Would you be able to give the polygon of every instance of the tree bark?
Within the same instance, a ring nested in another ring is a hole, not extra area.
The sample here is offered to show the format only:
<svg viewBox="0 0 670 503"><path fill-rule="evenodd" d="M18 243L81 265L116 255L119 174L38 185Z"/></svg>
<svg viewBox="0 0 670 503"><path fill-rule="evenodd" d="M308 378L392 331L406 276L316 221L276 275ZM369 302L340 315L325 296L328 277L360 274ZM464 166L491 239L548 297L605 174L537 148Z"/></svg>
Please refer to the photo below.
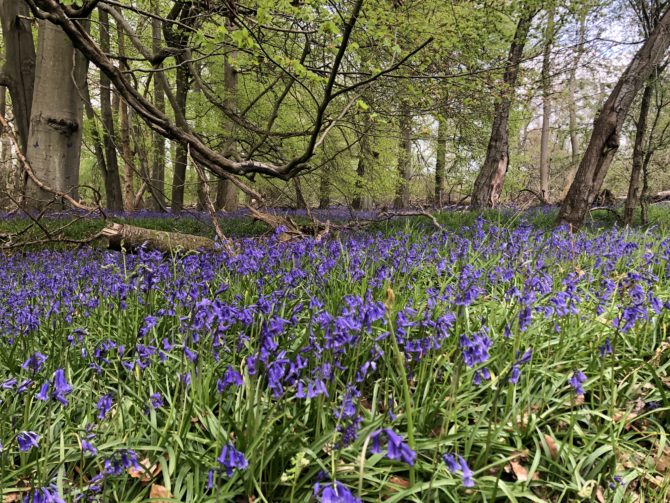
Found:
<svg viewBox="0 0 670 503"><path fill-rule="evenodd" d="M478 209L489 207L495 207L499 200L508 166L509 158L509 149L508 126L510 110L515 91L520 66L524 48L532 22L537 10L526 6L517 24L505 67L503 79L503 95L498 99L485 161L476 179L471 200L471 209Z"/></svg>
<svg viewBox="0 0 670 503"><path fill-rule="evenodd" d="M437 143L436 154L435 180L434 195L434 204L436 208L441 208L443 204L444 186L445 182L446 168L447 126L446 117L442 114L438 114L438 121Z"/></svg>
<svg viewBox="0 0 670 503"><path fill-rule="evenodd" d="M0 210L5 209L9 206L9 197L12 187L13 172L9 139L0 125ZM5 86L0 86L0 114L6 116L6 98L7 90Z"/></svg>
<svg viewBox="0 0 670 503"><path fill-rule="evenodd" d="M293 182L295 190L296 198L296 209L307 209L308 205L303 193L301 184L300 177L293 178Z"/></svg>
<svg viewBox="0 0 670 503"><path fill-rule="evenodd" d="M134 249L144 246L148 248L166 252L172 252L180 250L187 251L201 250L208 251L215 249L215 244L213 240L206 237L180 233L154 230L125 224L112 223L103 229L102 235L109 240L111 248L118 249L124 248L129 249Z"/></svg>
<svg viewBox="0 0 670 503"><path fill-rule="evenodd" d="M232 63L236 57L236 51L231 51L226 57L224 61L224 84L226 93L224 102L230 110L237 111L237 97L238 75ZM234 184L229 180L220 178L217 184L216 208L228 211L234 211L238 209L238 191ZM237 142L234 137L235 133L235 128L233 122L228 119L227 126L229 138L226 155L234 158L237 157ZM227 29L232 31L235 27L232 16L227 19ZM231 8L234 9L234 2L231 2Z"/></svg>
<svg viewBox="0 0 670 503"><path fill-rule="evenodd" d="M81 96L85 83L88 62L74 49L70 40L60 27L44 20L39 20L38 52L28 147L26 156L32 167L37 178L56 191L77 197L82 134L83 106ZM52 195L43 191L30 181L26 188L27 206L41 209L46 203L52 200Z"/></svg>
<svg viewBox="0 0 670 503"><path fill-rule="evenodd" d="M631 61L604 104L600 113L595 122L591 137L577 173L559 213L559 221L568 223L575 229L582 225L587 212L595 197L599 192L609 167L619 146L620 133L629 109L635 97L644 83L650 76L663 57L670 43L670 9L668 9L650 35Z"/></svg>
<svg viewBox="0 0 670 503"><path fill-rule="evenodd" d="M160 212L165 206L165 189L164 185L165 175L165 138L157 132L153 132L152 159L149 184L151 185L150 191L151 197L148 203L149 208ZM155 74L153 80L154 102L156 107L161 113L165 114L165 96L163 88L157 76ZM161 32L162 24L160 20L156 19L152 19L152 49L155 54L159 52L161 48ZM173 211L181 211L181 205L177 208L173 208ZM178 169L175 162L175 174ZM159 65L155 70L161 70Z"/></svg>
<svg viewBox="0 0 670 503"><path fill-rule="evenodd" d="M13 114L22 150L25 154L27 149L34 87L36 57L28 6L23 0L0 0L0 18L2 27L5 52L5 62L2 72L6 76L9 93L11 97Z"/></svg>
<svg viewBox="0 0 670 503"><path fill-rule="evenodd" d="M325 166L321 172L319 190L319 209L325 209L329 207L331 203L330 186L331 184L330 179L332 166Z"/></svg>
<svg viewBox="0 0 670 503"><path fill-rule="evenodd" d="M105 156L104 173L104 180L107 208L114 211L119 211L123 210L123 204L115 137L115 126L111 100L112 93L110 80L104 73L100 71L100 98L101 116L103 128L102 135ZM106 53L111 53L110 34L110 26L108 12L99 9L100 47Z"/></svg>
<svg viewBox="0 0 670 503"><path fill-rule="evenodd" d="M400 122L399 126L400 132L400 137L398 147L398 181L394 203L394 208L401 209L409 207L410 203L410 192L411 160L412 146L411 142L412 128L412 118L409 106L405 101L401 105Z"/></svg>
<svg viewBox="0 0 670 503"><path fill-rule="evenodd" d="M373 130L373 125L367 113L363 122L364 126L364 130L359 143L360 147L356 170L357 174L357 178L355 184L355 194L352 203L352 208L356 210L369 209L371 205L370 197L365 193L366 183L366 178L368 174L369 161L374 157L370 150L370 140Z"/></svg>
<svg viewBox="0 0 670 503"><path fill-rule="evenodd" d="M543 202L549 203L551 199L550 188L549 141L550 135L550 126L552 109L551 82L551 62L552 48L554 33L554 25L555 9L552 3L548 9L547 15L548 17L545 33L545 44L543 52L543 59L541 75L542 82L543 104L543 116L541 132L540 153L540 192Z"/></svg>
<svg viewBox="0 0 670 503"><path fill-rule="evenodd" d="M638 206L640 199L640 177L643 166L645 154L645 147L647 132L647 124L654 86L654 82L655 78L651 78L646 84L643 92L637 124L633 150L631 176L630 175L629 187L624 209L624 223L628 225L632 225L635 208Z"/></svg>
<svg viewBox="0 0 670 503"><path fill-rule="evenodd" d="M185 145L178 143L175 149L175 156L173 178L171 197L172 212L181 212L184 206L185 190L186 173L188 162L188 151ZM189 87L189 80L188 69L183 65L179 65L176 71L176 87L175 98L181 114L186 112Z"/></svg>

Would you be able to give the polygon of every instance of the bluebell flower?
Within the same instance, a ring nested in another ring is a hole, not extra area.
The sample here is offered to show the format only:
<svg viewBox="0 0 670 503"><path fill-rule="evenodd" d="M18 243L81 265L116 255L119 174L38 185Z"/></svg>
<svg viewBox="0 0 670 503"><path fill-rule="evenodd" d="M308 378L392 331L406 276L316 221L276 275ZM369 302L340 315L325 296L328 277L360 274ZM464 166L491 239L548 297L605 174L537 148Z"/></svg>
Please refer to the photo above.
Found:
<svg viewBox="0 0 670 503"><path fill-rule="evenodd" d="M37 352L31 356L22 364L21 368L25 370L31 370L35 373L39 372L43 366L44 361L48 358L44 355L38 352Z"/></svg>
<svg viewBox="0 0 670 503"><path fill-rule="evenodd" d="M23 499L23 503L66 503L60 496L56 484L51 483L49 486L36 489L27 494Z"/></svg>
<svg viewBox="0 0 670 503"><path fill-rule="evenodd" d="M354 496L350 489L348 489L345 485L338 481L322 484L321 482L317 482L314 487L314 495L320 503L362 503L362 500Z"/></svg>
<svg viewBox="0 0 670 503"><path fill-rule="evenodd" d="M231 443L227 443L223 448L218 458L218 461L221 466L225 468L227 476L232 477L234 469L237 469L243 471L248 468L248 462L243 453L235 449L235 448Z"/></svg>
<svg viewBox="0 0 670 503"><path fill-rule="evenodd" d="M157 409L164 406L164 401L162 396L160 392L155 392L157 393L153 393L150 397L150 402L153 409Z"/></svg>
<svg viewBox="0 0 670 503"><path fill-rule="evenodd" d="M580 370L576 370L570 378L569 381L570 386L572 386L578 396L584 395L585 393L583 386L583 384L587 379L586 375Z"/></svg>
<svg viewBox="0 0 670 503"><path fill-rule="evenodd" d="M19 446L19 450L23 452L29 451L33 448L39 448L39 443L40 435L34 432L30 431L21 431L17 436L17 441Z"/></svg>
<svg viewBox="0 0 670 503"><path fill-rule="evenodd" d="M448 453L443 455L443 460L447 466L448 470L453 474L460 472L462 479L462 485L467 488L474 487L475 483L473 477L474 474L463 457L459 455L457 461L453 454Z"/></svg>
<svg viewBox="0 0 670 503"><path fill-rule="evenodd" d="M96 447L86 439L82 439L81 441L81 445L82 451L84 454L90 454L91 456L95 456L99 453Z"/></svg>
<svg viewBox="0 0 670 503"><path fill-rule="evenodd" d="M599 353L601 357L605 357L604 356L612 353L612 348L611 343L609 337L607 337L604 344L599 347Z"/></svg>
<svg viewBox="0 0 670 503"><path fill-rule="evenodd" d="M376 431L370 434L371 444L371 452L376 453L381 453L381 436L385 434L387 441L387 456L389 459L402 461L410 466L414 466L416 459L416 452L411 449L408 444L405 443L403 437L394 432L391 428L386 428L384 429Z"/></svg>
<svg viewBox="0 0 670 503"><path fill-rule="evenodd" d="M98 411L97 419L103 420L112 408L113 402L111 394L106 394L97 401L96 408Z"/></svg>

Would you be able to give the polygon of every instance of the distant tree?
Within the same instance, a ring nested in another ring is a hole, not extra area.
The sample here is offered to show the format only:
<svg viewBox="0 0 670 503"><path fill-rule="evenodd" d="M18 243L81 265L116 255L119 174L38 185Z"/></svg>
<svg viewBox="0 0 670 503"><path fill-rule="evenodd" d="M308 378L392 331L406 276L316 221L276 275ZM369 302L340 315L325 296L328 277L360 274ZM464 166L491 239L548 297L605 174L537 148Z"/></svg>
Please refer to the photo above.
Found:
<svg viewBox="0 0 670 503"><path fill-rule="evenodd" d="M606 174L614 156L619 147L621 130L631 105L637 94L664 56L670 44L670 9L666 9L658 23L633 58L605 102L594 124L591 137L574 180L559 212L559 220L570 224L576 229L582 225L587 212L600 190Z"/></svg>

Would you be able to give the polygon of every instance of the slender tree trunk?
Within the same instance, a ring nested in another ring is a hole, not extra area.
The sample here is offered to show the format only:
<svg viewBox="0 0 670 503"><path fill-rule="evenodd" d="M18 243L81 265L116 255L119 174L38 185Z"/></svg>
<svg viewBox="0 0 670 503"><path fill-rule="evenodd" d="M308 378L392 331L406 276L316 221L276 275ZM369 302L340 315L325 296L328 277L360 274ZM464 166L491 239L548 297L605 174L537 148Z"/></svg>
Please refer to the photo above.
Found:
<svg viewBox="0 0 670 503"><path fill-rule="evenodd" d="M355 185L355 194L352 203L352 208L356 210L369 209L370 205L369 197L364 193L366 184L366 179L368 168L368 163L372 156L370 149L370 137L372 133L372 122L367 114L364 120L364 131L359 142L360 148L357 165L357 177Z"/></svg>
<svg viewBox="0 0 670 503"><path fill-rule="evenodd" d="M399 126L400 130L400 138L398 148L398 173L399 177L394 204L395 208L400 209L409 207L410 203L410 187L409 183L411 174L411 158L412 146L411 142L412 128L412 119L411 112L407 103L403 102L401 106L400 122Z"/></svg>
<svg viewBox="0 0 670 503"><path fill-rule="evenodd" d="M5 52L5 63L0 73L0 78L7 87L11 96L13 116L22 150L26 153L29 133L35 76L36 57L28 6L24 0L0 0L0 19L2 27Z"/></svg>
<svg viewBox="0 0 670 503"><path fill-rule="evenodd" d="M471 200L471 208L476 209L487 207L495 207L499 200L508 166L509 156L508 124L511 105L515 92L516 84L524 48L533 18L537 11L527 7L518 22L510 49L503 78L503 95L498 99L485 161L479 173L475 182Z"/></svg>
<svg viewBox="0 0 670 503"><path fill-rule="evenodd" d="M576 79L576 72L579 66L584 50L585 36L585 17L581 15L580 20L577 51L574 63L569 74L568 84L569 98L568 102L569 112L569 132L571 148L571 163L564 182L560 197L561 201L565 199L579 166L579 153L580 148L577 127L577 111L576 96L577 92Z"/></svg>
<svg viewBox="0 0 670 503"><path fill-rule="evenodd" d="M577 173L566 198L563 202L559 215L560 221L568 223L577 229L581 226L589 208L600 189L612 160L619 146L620 133L629 109L637 93L664 56L670 44L670 9L668 9L650 35L631 61L604 104L600 113L595 122L593 132Z"/></svg>
<svg viewBox="0 0 670 503"><path fill-rule="evenodd" d="M326 166L322 169L321 173L319 191L319 209L325 209L329 207L331 203L330 189L331 181L330 183L331 171L331 166Z"/></svg>
<svg viewBox="0 0 670 503"><path fill-rule="evenodd" d="M301 182L299 177L294 177L293 180L296 196L296 209L307 209L308 204L303 194Z"/></svg>
<svg viewBox="0 0 670 503"><path fill-rule="evenodd" d="M91 134L96 163L102 175L106 187L106 171L107 171L102 138L99 128L94 108L93 107L88 82L85 83L84 90L84 101L86 117L91 125Z"/></svg>
<svg viewBox="0 0 670 503"><path fill-rule="evenodd" d="M165 206L165 138L154 131L152 149L153 153L150 176L150 190L151 198L148 205L151 209L158 211L162 210ZM165 111L165 94L159 79L154 75L153 81L154 101L156 108L164 113ZM162 24L160 20L156 19L152 19L152 50L154 54L160 52L162 38L161 34ZM181 211L181 206L175 208L173 205L173 211ZM175 164L175 172L178 170ZM182 192L183 190L183 180L182 182Z"/></svg>
<svg viewBox="0 0 670 503"><path fill-rule="evenodd" d="M186 147L180 143L176 143L173 181L171 198L172 212L178 212L184 208L185 187L186 173L188 162L188 152ZM176 87L175 98L178 106L182 114L186 112L187 101L189 88L189 79L188 68L184 65L179 65L176 71Z"/></svg>
<svg viewBox="0 0 670 503"><path fill-rule="evenodd" d="M85 83L87 68L87 61L79 52L75 51L70 40L60 27L44 20L39 20L38 53L27 157L37 177L53 189L77 197L82 134L83 106L81 96ZM52 195L46 193L30 182L27 187L27 206L39 208L52 199Z"/></svg>
<svg viewBox="0 0 670 503"><path fill-rule="evenodd" d="M9 206L9 196L12 191L12 185L11 181L13 177L13 173L9 139L0 125L0 210L5 209ZM6 97L7 91L5 86L0 86L0 114L6 116Z"/></svg>
<svg viewBox="0 0 670 503"><path fill-rule="evenodd" d="M437 138L436 159L434 197L434 204L436 208L441 208L443 204L444 186L445 182L446 166L447 128L447 124L446 117L441 113L438 117L438 129Z"/></svg>
<svg viewBox="0 0 670 503"><path fill-rule="evenodd" d="M236 51L233 51L226 56L224 63L224 80L227 104L231 110L236 110L237 97L238 77L237 72L232 64L236 57ZM223 209L226 211L235 211L238 207L238 190L232 182L226 179L219 179L217 185L216 205L217 209ZM227 150L227 154L233 158L237 157L237 142L234 137L235 133L235 128L232 121L228 121L228 133L230 137ZM228 30L233 30L235 26L232 18L228 18L227 25Z"/></svg>
<svg viewBox="0 0 670 503"><path fill-rule="evenodd" d="M632 161L632 167L628 191L624 211L624 223L628 225L632 224L635 209L638 205L640 200L640 176L643 166L645 154L645 147L647 132L647 124L654 86L655 75L646 84L643 92L637 124L634 145Z"/></svg>
<svg viewBox="0 0 670 503"><path fill-rule="evenodd" d="M120 212L123 208L123 204L115 137L115 126L111 100L112 93L110 80L104 73L100 71L100 99L101 115L103 127L102 136L105 154L104 179L107 207L111 210ZM100 35L100 47L103 52L110 53L111 49L110 38L110 26L108 12L99 9Z"/></svg>
<svg viewBox="0 0 670 503"><path fill-rule="evenodd" d="M545 44L543 54L542 75L543 107L543 116L541 133L540 156L540 193L544 202L547 203L551 201L550 186L550 168L549 149L550 127L552 108L552 102L551 64L552 48L554 33L554 22L555 10L553 4L549 7L547 14L548 18L545 34Z"/></svg>
<svg viewBox="0 0 670 503"><path fill-rule="evenodd" d="M120 140L120 148L123 164L123 192L124 210L129 213L135 211L135 206L134 177L135 171L133 151L131 144L131 129L128 103L118 94L118 107ZM120 56L119 64L122 69L127 70L128 66L126 61L125 36L123 29L117 22L117 39L119 58Z"/></svg>

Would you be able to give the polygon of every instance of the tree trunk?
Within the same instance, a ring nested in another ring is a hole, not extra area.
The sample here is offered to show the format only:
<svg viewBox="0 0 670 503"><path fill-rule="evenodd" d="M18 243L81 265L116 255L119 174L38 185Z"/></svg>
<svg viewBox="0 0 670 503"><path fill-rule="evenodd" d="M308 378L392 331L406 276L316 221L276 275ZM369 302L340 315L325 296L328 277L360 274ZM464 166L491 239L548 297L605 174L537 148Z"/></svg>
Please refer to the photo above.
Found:
<svg viewBox="0 0 670 503"><path fill-rule="evenodd" d="M331 166L325 166L321 171L319 191L319 209L325 209L329 207L331 203L330 190L330 186Z"/></svg>
<svg viewBox="0 0 670 503"><path fill-rule="evenodd" d="M574 63L570 71L568 82L569 98L568 102L569 112L569 132L571 147L571 164L564 182L560 197L561 202L565 199L579 166L579 150L580 148L577 127L576 95L577 91L576 86L576 72L584 52L585 34L585 16L581 15L580 20L577 51Z"/></svg>
<svg viewBox="0 0 670 503"><path fill-rule="evenodd" d="M230 110L236 110L237 98L238 75L232 63L236 57L236 51L233 51L226 56L224 63L224 68L225 102ZM225 179L219 179L217 185L216 208L228 211L234 211L238 209L238 191L234 184L229 180ZM229 139L227 149L227 155L237 158L237 142L234 137L235 133L235 127L231 120L227 120ZM235 28L233 18L227 19L227 29L231 31Z"/></svg>
<svg viewBox="0 0 670 503"><path fill-rule="evenodd" d="M543 102L543 116L541 132L540 157L540 195L545 203L549 203L551 199L550 188L549 141L552 104L551 99L551 62L552 48L554 33L554 22L555 10L553 4L548 9L547 15L548 17L545 35L545 44L543 54L543 60L541 76L542 80Z"/></svg>
<svg viewBox="0 0 670 503"><path fill-rule="evenodd" d="M634 145L632 160L632 167L628 191L624 211L624 223L628 225L632 225L635 208L638 206L640 199L640 173L641 175L645 154L645 140L647 133L647 124L654 86L653 77L646 84L643 92L637 124Z"/></svg>
<svg viewBox="0 0 670 503"><path fill-rule="evenodd" d="M436 208L441 208L443 205L443 199L446 169L447 126L446 117L442 114L438 114L438 129L437 138L436 159L434 197L434 204Z"/></svg>
<svg viewBox="0 0 670 503"><path fill-rule="evenodd" d="M87 68L87 62L79 52L75 51L70 40L60 27L44 20L39 20L38 51L28 147L26 157L31 164L37 178L54 190L77 197L82 134L82 122L83 106L81 96L85 83ZM27 202L28 206L38 208L52 200L52 195L40 189L34 184L29 182L26 189Z"/></svg>
<svg viewBox="0 0 670 503"><path fill-rule="evenodd" d="M152 149L153 153L149 181L151 198L148 204L149 208L160 212L165 206L165 137L154 131ZM154 101L156 107L160 112L165 113L165 96L164 91L158 77L154 74L153 79ZM152 50L154 54L158 53L161 48L161 32L162 24L160 20L156 19L152 19ZM181 205L177 208L173 207L173 211L181 211ZM178 170L175 164L175 172ZM182 192L183 190L183 180L182 182ZM156 70L160 70L159 66Z"/></svg>
<svg viewBox="0 0 670 503"><path fill-rule="evenodd" d="M13 173L9 139L0 125L0 211L9 207L11 188L11 181L13 177ZM5 86L0 86L0 114L6 117L6 96L7 92Z"/></svg>
<svg viewBox="0 0 670 503"><path fill-rule="evenodd" d="M398 148L398 174L399 176L394 204L395 209L401 209L409 207L410 203L410 187L409 183L411 174L411 160L412 146L411 142L412 128L412 116L408 104L403 102L401 106L400 122L399 126L400 130L400 138Z"/></svg>
<svg viewBox="0 0 670 503"><path fill-rule="evenodd" d="M596 120L590 140L574 180L560 210L559 217L560 221L571 224L575 229L580 227L592 202L600 190L610 164L619 146L620 133L629 109L635 97L644 83L650 76L663 57L670 43L670 9L668 9L650 35L631 61L604 104L600 113Z"/></svg>
<svg viewBox="0 0 670 503"><path fill-rule="evenodd" d="M0 19L2 26L5 55L5 63L0 74L0 79L4 80L11 97L13 114L22 150L25 154L27 149L35 76L35 67L36 57L28 6L24 0L0 0Z"/></svg>
<svg viewBox="0 0 670 503"><path fill-rule="evenodd" d="M117 92L118 100L119 132L120 151L123 163L123 193L124 211L129 213L135 210L134 174L135 168L133 158L133 150L131 144L129 107L126 101ZM122 26L116 22L117 32L117 39L119 59L119 66L125 71L129 69L125 58L126 54L125 45L125 35Z"/></svg>
<svg viewBox="0 0 670 503"><path fill-rule="evenodd" d="M147 248L171 253L179 250L188 251L202 250L209 251L215 249L215 244L213 240L206 237L186 234L148 229L125 224L114 223L109 225L102 230L102 235L108 239L110 243L110 248L117 249L135 249L143 246Z"/></svg>
<svg viewBox="0 0 670 503"><path fill-rule="evenodd" d="M181 212L184 206L185 190L186 173L188 162L188 151L185 145L181 143L177 143L176 147L171 198L172 212ZM189 79L188 70L185 65L179 65L176 71L176 87L175 98L180 111L183 115L186 111L189 86Z"/></svg>
<svg viewBox="0 0 670 503"><path fill-rule="evenodd" d="M111 99L112 90L110 80L104 73L100 71L100 98L101 116L103 128L102 135L105 155L104 176L107 208L114 211L119 211L123 210L123 204L115 138L115 127ZM100 48L106 53L110 53L111 49L110 38L110 26L108 12L99 9Z"/></svg>
<svg viewBox="0 0 670 503"><path fill-rule="evenodd" d="M537 11L527 7L518 22L505 67L505 72L503 78L503 95L498 99L485 161L476 179L471 200L471 209L477 209L488 207L495 207L499 200L508 166L509 156L508 122L511 105L514 95L520 66L524 48L532 21Z"/></svg>
<svg viewBox="0 0 670 503"><path fill-rule="evenodd" d="M293 180L296 196L296 209L307 209L308 205L303 193L300 178L298 177L294 177Z"/></svg>
<svg viewBox="0 0 670 503"><path fill-rule="evenodd" d="M357 165L357 178L355 184L355 194L352 203L352 208L356 210L369 209L371 205L369 196L365 193L366 183L366 179L368 168L368 163L373 156L370 150L370 138L373 126L368 113L364 120L364 131L359 142L360 148Z"/></svg>

